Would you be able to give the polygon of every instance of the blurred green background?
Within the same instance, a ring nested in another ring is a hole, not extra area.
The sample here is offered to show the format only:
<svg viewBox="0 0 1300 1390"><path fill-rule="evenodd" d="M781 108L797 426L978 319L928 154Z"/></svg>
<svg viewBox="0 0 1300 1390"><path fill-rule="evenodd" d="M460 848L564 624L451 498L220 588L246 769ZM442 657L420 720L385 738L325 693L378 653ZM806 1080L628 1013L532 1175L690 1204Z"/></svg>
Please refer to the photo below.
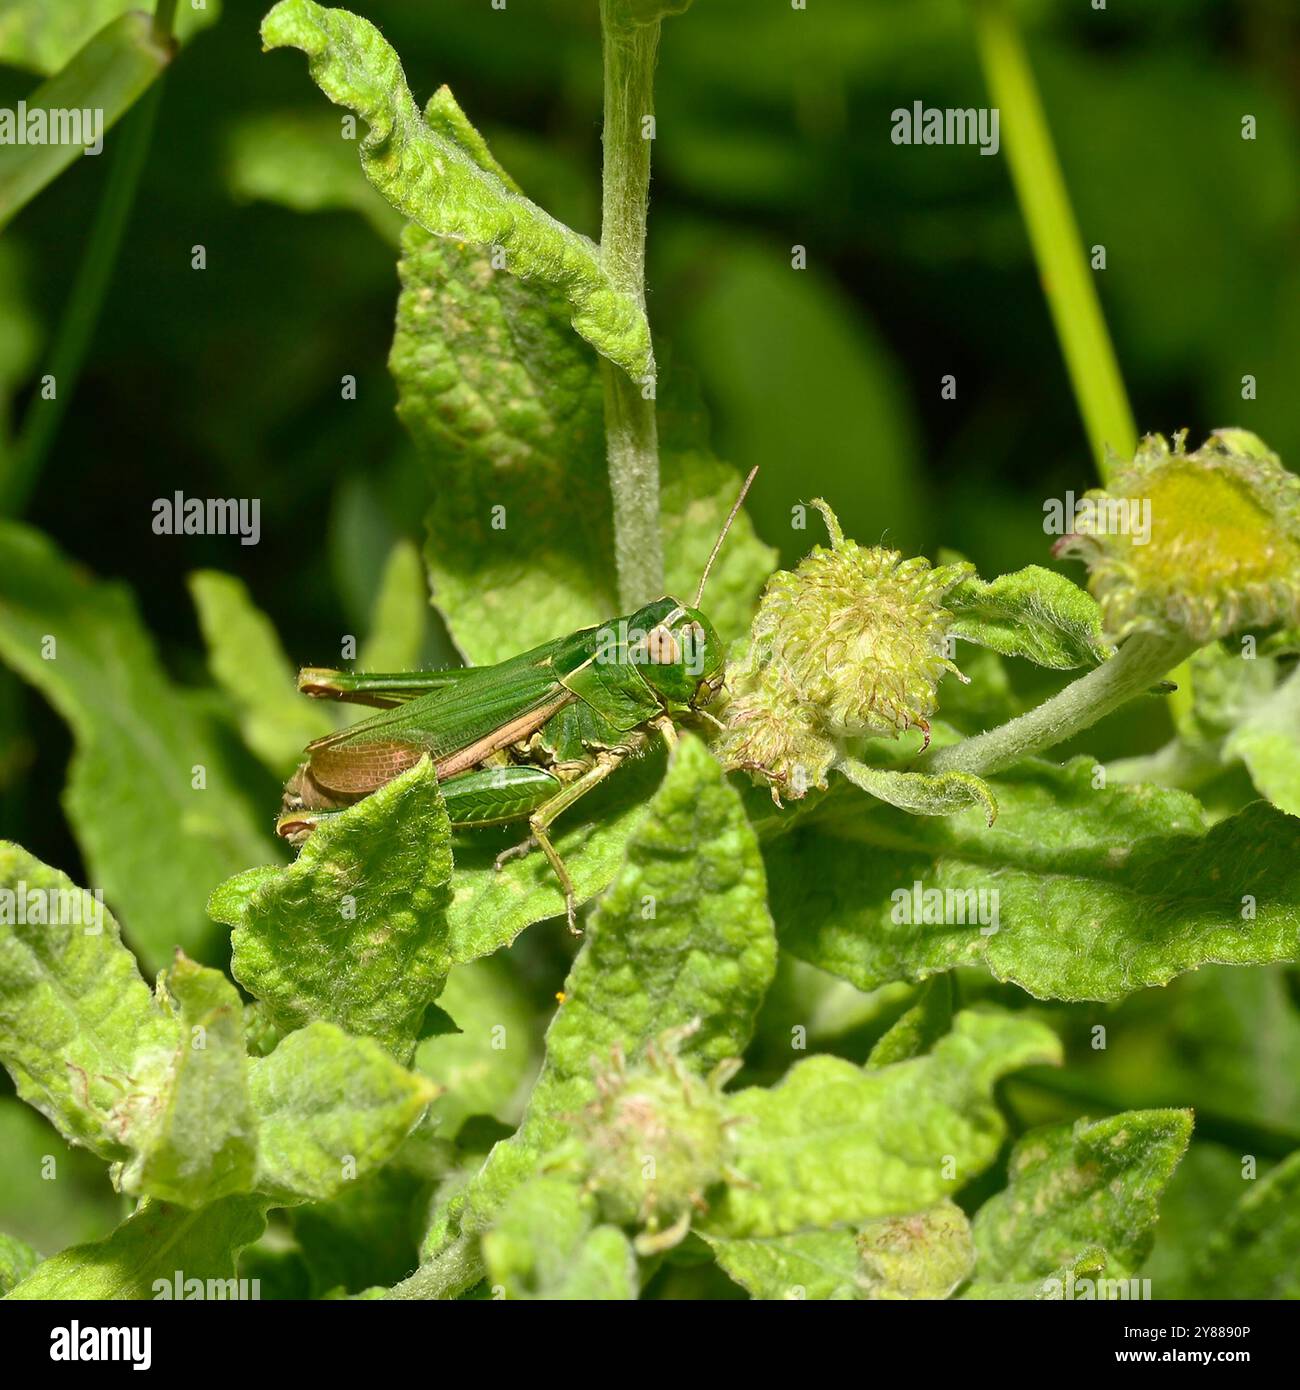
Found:
<svg viewBox="0 0 1300 1390"><path fill-rule="evenodd" d="M650 314L661 357L696 373L723 459L764 469L749 508L762 535L792 563L816 536L790 530L791 506L820 493L856 539L927 553L951 545L991 574L1049 559L1042 501L1097 481L1005 166L970 147L895 147L889 137L894 107L987 104L964 0L752 0L698 0L689 14L664 25L649 247ZM208 0L214 21L187 42L168 75L138 197L83 376L24 516L91 570L131 585L172 675L196 686L207 678L185 574L202 566L238 573L276 624L294 662L333 661L340 631L361 630L394 539L419 536L426 486L398 424L386 365L397 290L393 219L333 160L339 117L307 78L300 54L260 52L260 3ZM1294 467L1300 451L1296 390L1300 348L1300 10L1289 0L1072 3L1017 4L1085 244L1107 247L1098 285L1140 430L1248 426ZM596 0L355 1L398 49L419 102L445 81L529 195L582 232L598 235L600 67ZM0 425L11 435L24 418L82 257L109 160L83 159L24 210L0 238ZM1165 1078L1133 1103L1206 1101L1230 1112L1242 1094L1241 1076L1184 1066L1179 1039L1203 1032L1202 1000L1233 1039L1265 1008L1280 1019L1252 1077L1286 1070L1300 1047L1286 976L1256 971L1222 998L1197 981L1127 1005L1151 1025L1151 1075ZM58 803L72 741L43 698L0 669L0 833L82 880L82 864ZM40 10L83 37L121 6L96 0L0 0L0 105L12 106L35 86L28 17ZM188 496L261 498L261 543L243 548L235 537L155 537L152 502L179 489ZM1168 730L1167 713L1152 701L1089 735L1099 756L1155 748ZM6 1103L0 1147L54 1143L40 1120ZM1277 1127L1293 1113L1294 1085L1252 1098L1250 1120ZM32 1214L33 1237L46 1249L88 1233L52 1211ZM310 214L284 206L286 164L306 205L338 205ZM943 375L957 377L956 400L940 399ZM1240 398L1245 373L1258 380L1257 400ZM806 247L807 270L791 270L792 247ZM357 400L340 398L344 374L357 379ZM1240 138L1246 114L1257 117L1257 139ZM206 270L190 268L195 245L206 248ZM267 832L278 797L266 779ZM47 60L67 57L51 30Z"/></svg>

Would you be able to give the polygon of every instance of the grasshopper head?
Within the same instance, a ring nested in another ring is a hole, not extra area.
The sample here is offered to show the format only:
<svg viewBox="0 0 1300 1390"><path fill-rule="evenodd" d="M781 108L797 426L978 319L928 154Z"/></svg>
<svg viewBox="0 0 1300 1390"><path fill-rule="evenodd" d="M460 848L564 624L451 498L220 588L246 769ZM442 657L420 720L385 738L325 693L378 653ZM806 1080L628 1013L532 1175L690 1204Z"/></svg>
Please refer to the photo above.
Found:
<svg viewBox="0 0 1300 1390"><path fill-rule="evenodd" d="M667 595L627 618L630 640L628 654L651 689L662 699L669 712L688 712L709 704L722 684L726 652L724 644L703 612Z"/></svg>

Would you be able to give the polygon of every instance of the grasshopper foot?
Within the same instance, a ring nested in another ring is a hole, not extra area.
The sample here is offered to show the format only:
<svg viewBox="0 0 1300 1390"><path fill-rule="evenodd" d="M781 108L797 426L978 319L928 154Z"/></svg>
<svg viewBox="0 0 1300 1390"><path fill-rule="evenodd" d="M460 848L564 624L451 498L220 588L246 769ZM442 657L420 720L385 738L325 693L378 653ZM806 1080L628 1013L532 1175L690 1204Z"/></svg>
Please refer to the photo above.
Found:
<svg viewBox="0 0 1300 1390"><path fill-rule="evenodd" d="M527 839L516 845L510 847L498 854L494 862L495 871L500 872L509 861L526 855L538 846L538 842L534 836L530 835Z"/></svg>

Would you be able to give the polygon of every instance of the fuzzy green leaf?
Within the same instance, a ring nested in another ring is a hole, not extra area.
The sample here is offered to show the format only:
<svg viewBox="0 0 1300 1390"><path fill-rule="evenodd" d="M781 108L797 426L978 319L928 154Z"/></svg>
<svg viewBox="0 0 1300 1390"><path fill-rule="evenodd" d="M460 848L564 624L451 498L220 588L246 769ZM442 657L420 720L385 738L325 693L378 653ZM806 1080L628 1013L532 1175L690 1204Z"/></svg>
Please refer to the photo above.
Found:
<svg viewBox="0 0 1300 1390"><path fill-rule="evenodd" d="M185 1280L222 1280L224 1292L205 1291L207 1297L234 1297L235 1262L240 1250L259 1239L265 1228L266 1199L234 1195L193 1210L147 1200L105 1240L70 1248L46 1260L8 1295L9 1299L148 1300L161 1296L175 1297L175 1272L180 1269Z"/></svg>
<svg viewBox="0 0 1300 1390"><path fill-rule="evenodd" d="M17 846L0 841L0 1054L21 1098L41 1112L69 1141L87 1146L106 1160L121 1160L130 1156L132 1135L131 1097L144 1073L166 1073L179 1041L179 1027L157 1007L130 953L122 946L117 924L106 909L96 918L95 907L65 875L44 865Z"/></svg>
<svg viewBox="0 0 1300 1390"><path fill-rule="evenodd" d="M498 1145L468 1189L460 1219L464 1230L483 1229L511 1191L534 1172L542 1156L568 1134L568 1119L595 1096L593 1065L619 1047L628 1058L639 1054L650 1039L699 1019L702 1026L683 1044L683 1064L703 1072L722 1059L742 1054L750 1036L756 1012L774 973L775 951L757 843L745 817L740 797L700 741L688 736L681 741L646 817L628 840L626 862L591 921L565 986L565 997L547 1033L545 1064L518 1132Z"/></svg>
<svg viewBox="0 0 1300 1390"><path fill-rule="evenodd" d="M305 744L331 731L335 724L324 709L296 693L294 673L271 620L255 606L245 585L238 577L214 571L197 571L188 576L189 588L198 613L212 676L237 710L241 729L249 748L278 776L285 777L295 768Z"/></svg>
<svg viewBox="0 0 1300 1390"><path fill-rule="evenodd" d="M863 1069L835 1056L815 1056L796 1064L773 1089L749 1088L730 1097L730 1111L737 1118L732 1165L744 1182L729 1182L724 1196L704 1220L703 1230L735 1238L776 1236L840 1222L854 1223L921 1210L961 1188L995 1158L1004 1126L991 1098L997 1079L1023 1066L1059 1060L1059 1043L1045 1026L1018 1016L970 1013L958 1014L952 1031L929 1055L878 1069Z"/></svg>
<svg viewBox="0 0 1300 1390"><path fill-rule="evenodd" d="M26 98L28 124L39 111L48 123L56 112L97 112L102 128L84 133L83 139L92 143L119 120L169 65L172 51L154 38L151 17L137 10L122 14L93 36L63 67ZM20 209L83 154L83 145L66 140L29 141L29 136L20 144L12 131L0 145L0 229L7 224ZM5 112L16 121L17 112Z"/></svg>
<svg viewBox="0 0 1300 1390"><path fill-rule="evenodd" d="M149 1080L137 1073L132 1080L145 1092L131 1111L135 1120L127 1137L137 1153L121 1168L121 1189L192 1207L252 1188L258 1142L249 1098L242 1005L237 991L222 973L180 957L164 979L180 1028L179 1042L153 1097L148 1095Z"/></svg>
<svg viewBox="0 0 1300 1390"><path fill-rule="evenodd" d="M1129 1111L1103 1120L1050 1125L1030 1132L1018 1142L1010 1160L1008 1186L981 1206L974 1221L979 1281L999 1283L1046 1278L1088 1246L1106 1250L1108 1277L1129 1278L1137 1272L1151 1249L1160 1197L1191 1140L1192 1114L1185 1110Z"/></svg>
<svg viewBox="0 0 1300 1390"><path fill-rule="evenodd" d="M233 973L284 1030L320 1019L335 1023L353 1036L376 1038L401 1061L410 1060L427 1005L437 997L451 963L446 916L452 868L449 827L432 765L424 758L418 765L314 832L295 863L282 870L254 869L224 884L213 894L208 908L216 920L232 925Z"/></svg>
<svg viewBox="0 0 1300 1390"><path fill-rule="evenodd" d="M268 1057L250 1062L250 1094L258 1115L259 1155L257 1187L282 1201L329 1199L382 1164L396 1151L438 1090L430 1081L402 1068L386 1050L370 1039L350 1037L331 1023L315 1022L286 1037Z"/></svg>
<svg viewBox="0 0 1300 1390"><path fill-rule="evenodd" d="M945 597L944 605L954 616L950 633L1006 656L1019 656L1051 669L1067 669L1094 665L1110 657L1112 649L1102 636L1100 608L1092 597L1068 578L1039 566L1030 566L987 582L975 577L962 582Z"/></svg>
<svg viewBox="0 0 1300 1390"><path fill-rule="evenodd" d="M489 254L433 237L411 226L403 236L402 283L390 368L399 388L398 412L432 472L437 496L425 551L437 601L460 649L475 665L499 661L574 630L604 622L617 612L610 498L605 455L602 388L596 357L569 332L560 300L543 286L494 269ZM706 454L694 421L676 425L661 418L663 531L669 591L690 596L741 484L737 472ZM724 639L743 634L774 558L741 514L709 580L706 607Z"/></svg>
<svg viewBox="0 0 1300 1390"><path fill-rule="evenodd" d="M986 781L971 774L959 772L932 774L875 768L849 757L840 757L833 766L858 788L886 803L915 815L938 816L950 815L974 805L981 808L989 825L997 818L997 803Z"/></svg>
<svg viewBox="0 0 1300 1390"><path fill-rule="evenodd" d="M197 900L226 876L267 857L270 842L265 815L251 811L226 768L214 736L165 673L128 592L118 585L92 582L35 530L7 522L0 526L0 657L41 690L71 726L77 745L63 802L89 869L89 881L111 901L147 968L162 969L178 944L189 956L204 959L214 934ZM205 787L196 789L197 768L203 769Z"/></svg>
<svg viewBox="0 0 1300 1390"><path fill-rule="evenodd" d="M941 819L910 816L838 797L820 805L814 820L771 842L766 852L773 908L783 944L796 955L867 990L893 980L916 980L962 965L979 964L1041 998L1110 1000L1210 962L1256 964L1300 958L1300 824L1260 801L1211 827L1201 806L1186 793L1147 786L1094 787L1092 760L1079 757L1062 768L1031 762L990 780L1001 811L992 829L977 810Z"/></svg>
<svg viewBox="0 0 1300 1390"><path fill-rule="evenodd" d="M847 1300L857 1297L858 1255L854 1233L846 1228L765 1238L732 1239L711 1235L704 1236L720 1268L755 1299L768 1301L822 1300Z"/></svg>
<svg viewBox="0 0 1300 1390"><path fill-rule="evenodd" d="M504 1290L506 1299L604 1301L636 1299L638 1289L637 1261L629 1239L615 1225L595 1225L593 1200L582 1197L576 1185L557 1178L536 1178L516 1191L507 1202L493 1230L483 1237L483 1250L490 1282Z"/></svg>
<svg viewBox="0 0 1300 1390"><path fill-rule="evenodd" d="M501 247L512 273L559 289L570 304L573 328L601 352L635 377L654 375L649 330L643 309L634 296L615 287L602 266L597 244L564 226L480 165L463 146L426 122L411 95L397 55L371 22L341 9L327 9L309 0L281 0L264 19L261 32L265 48L297 47L308 55L310 73L330 101L356 111L370 128L360 143L361 162L370 181L399 212L433 233L486 247Z"/></svg>

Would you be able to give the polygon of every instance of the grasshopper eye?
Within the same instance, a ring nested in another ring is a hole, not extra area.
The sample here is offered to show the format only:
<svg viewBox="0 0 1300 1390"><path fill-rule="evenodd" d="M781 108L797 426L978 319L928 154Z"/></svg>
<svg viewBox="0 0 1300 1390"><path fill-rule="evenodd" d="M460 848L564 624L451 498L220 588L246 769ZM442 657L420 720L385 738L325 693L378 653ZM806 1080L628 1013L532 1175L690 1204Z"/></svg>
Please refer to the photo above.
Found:
<svg viewBox="0 0 1300 1390"><path fill-rule="evenodd" d="M681 651L680 646L671 631L661 626L651 630L646 639L646 651L649 662L656 665L675 665L681 663Z"/></svg>

